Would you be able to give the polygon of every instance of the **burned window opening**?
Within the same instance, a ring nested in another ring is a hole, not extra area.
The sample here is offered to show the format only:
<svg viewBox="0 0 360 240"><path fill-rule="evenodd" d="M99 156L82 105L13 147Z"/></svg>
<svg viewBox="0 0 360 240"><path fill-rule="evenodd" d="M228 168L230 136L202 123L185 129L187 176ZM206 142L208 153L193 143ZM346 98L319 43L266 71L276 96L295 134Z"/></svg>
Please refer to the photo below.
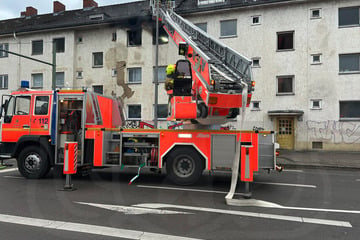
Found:
<svg viewBox="0 0 360 240"><path fill-rule="evenodd" d="M128 46L141 46L142 42L142 30L140 29L133 29L135 30L131 30L127 31L128 39Z"/></svg>

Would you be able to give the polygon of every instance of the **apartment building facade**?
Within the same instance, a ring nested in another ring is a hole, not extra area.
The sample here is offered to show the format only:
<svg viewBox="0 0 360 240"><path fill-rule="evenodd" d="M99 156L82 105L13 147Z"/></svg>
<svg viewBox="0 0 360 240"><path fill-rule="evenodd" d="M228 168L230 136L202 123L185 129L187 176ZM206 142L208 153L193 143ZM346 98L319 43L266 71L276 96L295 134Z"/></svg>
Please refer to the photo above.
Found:
<svg viewBox="0 0 360 240"><path fill-rule="evenodd" d="M360 74L360 43L355 40L360 38L360 4L355 0L305 0L301 1L287 0L194 0L176 1L175 11L215 37L220 39L229 46L253 60L252 69L256 86L251 105L246 113L244 130L259 127L277 131L278 141L283 149L308 150L331 150L358 151L360 147L360 87L358 83ZM128 118L135 120L143 119L150 120L154 118L154 69L155 63L154 22L151 16L148 1L99 7L95 1L84 0L83 9L66 11L64 5L55 0L53 13L38 16L31 7L20 18L0 21L0 48L19 53L46 61L52 62L52 42L56 40L56 51L57 65L56 83L58 87L87 87L104 94L122 98L125 102ZM32 88L51 89L51 67L8 54L0 53L0 94L7 93L19 87L20 81L26 79L30 80ZM159 88L158 113L161 120L165 118L167 111L167 97L163 89L164 69L167 64L175 62L178 58L176 45L163 39L164 35L160 34L159 59ZM239 128L240 120L228 123L230 127ZM166 122L160 120L160 126L166 127Z"/></svg>

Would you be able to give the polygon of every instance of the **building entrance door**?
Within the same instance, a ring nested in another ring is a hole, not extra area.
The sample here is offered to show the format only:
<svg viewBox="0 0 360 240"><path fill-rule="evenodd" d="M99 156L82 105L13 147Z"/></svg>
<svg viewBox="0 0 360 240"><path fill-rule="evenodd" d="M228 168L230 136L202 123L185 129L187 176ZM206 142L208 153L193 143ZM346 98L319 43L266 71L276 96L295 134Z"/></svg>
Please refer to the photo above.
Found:
<svg viewBox="0 0 360 240"><path fill-rule="evenodd" d="M286 117L283 118L278 118L277 121L277 141L280 145L280 149L294 150L294 118Z"/></svg>

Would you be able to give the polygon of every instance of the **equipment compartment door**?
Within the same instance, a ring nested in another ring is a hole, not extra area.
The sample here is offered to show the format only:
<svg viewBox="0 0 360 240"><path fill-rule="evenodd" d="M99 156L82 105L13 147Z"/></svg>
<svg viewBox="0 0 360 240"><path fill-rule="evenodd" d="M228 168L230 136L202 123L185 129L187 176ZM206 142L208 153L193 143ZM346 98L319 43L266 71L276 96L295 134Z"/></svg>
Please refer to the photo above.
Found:
<svg viewBox="0 0 360 240"><path fill-rule="evenodd" d="M212 143L211 141L212 146L211 150L212 158L212 169L215 170L229 170L232 168L236 150L236 134L230 135L219 134L215 134L211 137Z"/></svg>

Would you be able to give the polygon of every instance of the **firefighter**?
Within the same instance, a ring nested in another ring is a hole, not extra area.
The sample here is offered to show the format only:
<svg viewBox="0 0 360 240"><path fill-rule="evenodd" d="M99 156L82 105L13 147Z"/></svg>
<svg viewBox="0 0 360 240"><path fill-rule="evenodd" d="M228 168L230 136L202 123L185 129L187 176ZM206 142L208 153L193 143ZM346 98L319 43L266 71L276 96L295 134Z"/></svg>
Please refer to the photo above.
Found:
<svg viewBox="0 0 360 240"><path fill-rule="evenodd" d="M171 90L172 90L174 86L174 82L175 74L176 64L169 64L166 69L166 75L165 86L164 86L166 91Z"/></svg>

